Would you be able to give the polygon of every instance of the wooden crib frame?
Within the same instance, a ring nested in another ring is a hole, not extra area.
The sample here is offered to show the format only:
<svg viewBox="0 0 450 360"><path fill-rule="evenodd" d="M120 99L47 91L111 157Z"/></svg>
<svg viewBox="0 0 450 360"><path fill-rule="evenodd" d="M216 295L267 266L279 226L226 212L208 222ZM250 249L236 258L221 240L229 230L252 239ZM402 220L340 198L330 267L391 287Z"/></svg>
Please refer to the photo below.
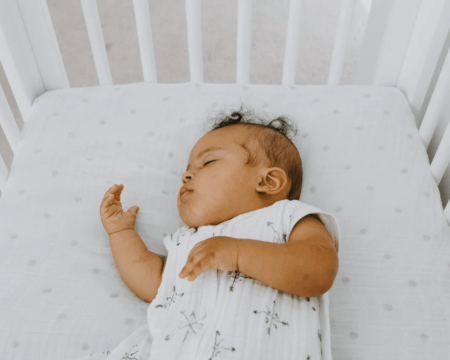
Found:
<svg viewBox="0 0 450 360"><path fill-rule="evenodd" d="M442 116L446 96L450 96L450 57L449 53L450 37L450 0L374 0L370 11L355 84L366 84L397 87L404 93L416 118L416 123L425 147L427 149ZM23 120L27 123L34 100L47 91L70 87L47 4L45 0L0 0L0 58ZM113 85L96 0L81 0L84 15L96 69L100 85ZM252 0L238 0L237 41L237 64L236 83L249 84L251 45L252 11ZM145 82L157 83L157 77L149 10L147 0L133 0L142 65ZM189 55L190 77L192 82L203 83L202 36L200 0L186 0L187 31ZM346 48L356 0L343 0L330 66L327 85L340 85ZM302 8L302 0L290 0L282 80L283 85L294 85L298 58L299 31ZM19 150L20 132L3 91L0 86L0 122L14 155ZM450 162L450 126L447 126L430 166L437 184L439 185ZM9 172L0 153L0 191L5 187ZM443 210L446 218L450 224L450 205L449 201ZM450 189L450 179L445 185Z"/></svg>

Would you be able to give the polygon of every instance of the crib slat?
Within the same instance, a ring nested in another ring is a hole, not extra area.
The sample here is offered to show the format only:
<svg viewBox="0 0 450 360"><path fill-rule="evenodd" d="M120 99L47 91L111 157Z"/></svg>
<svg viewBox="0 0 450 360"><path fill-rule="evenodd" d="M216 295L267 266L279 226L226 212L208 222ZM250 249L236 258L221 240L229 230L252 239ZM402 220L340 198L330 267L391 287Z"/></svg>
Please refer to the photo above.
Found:
<svg viewBox="0 0 450 360"><path fill-rule="evenodd" d="M447 53L446 58L437 82L432 96L428 105L427 110L421 125L419 132L427 148L434 133L441 116L444 106L450 92L450 48ZM447 127L436 152L430 167L430 169L438 185L441 181L443 176L450 162L450 124L447 124Z"/></svg>
<svg viewBox="0 0 450 360"><path fill-rule="evenodd" d="M369 12L363 41L359 57L358 58L356 75L352 84L364 85L368 84L372 85L374 74L377 68L377 62L379 59L379 55L386 32L391 7L394 0L380 0L376 1L372 1ZM417 2L422 0L413 0Z"/></svg>
<svg viewBox="0 0 450 360"><path fill-rule="evenodd" d="M0 85L0 123L7 139L14 154L16 153L18 144L20 137L20 131L18 127L13 114L11 110L4 92L2 87Z"/></svg>
<svg viewBox="0 0 450 360"><path fill-rule="evenodd" d="M450 124L447 124L447 126L438 148L431 164L431 171L438 185L441 181L444 173L450 162ZM444 215L450 225L450 202L449 200L444 209Z"/></svg>
<svg viewBox="0 0 450 360"><path fill-rule="evenodd" d="M188 43L189 55L190 77L192 82L203 82L203 70L202 47L202 37L201 14L200 0L186 0L186 15L187 25Z"/></svg>
<svg viewBox="0 0 450 360"><path fill-rule="evenodd" d="M4 160L2 155L0 153L0 191L4 192L4 188L6 184L7 179L9 174L9 171Z"/></svg>
<svg viewBox="0 0 450 360"><path fill-rule="evenodd" d="M55 90L70 87L62 57L51 18L46 0L18 0L18 2L21 13L33 51L46 90Z"/></svg>
<svg viewBox="0 0 450 360"><path fill-rule="evenodd" d="M438 124L446 101L450 92L450 48L446 55L445 61L440 73L426 112L420 128L419 133L423 140L426 148L427 148ZM440 183L447 168L450 162L450 123L447 123L446 129L434 157L430 167L433 176L438 184ZM450 224L450 202L449 200L444 210L444 215Z"/></svg>
<svg viewBox="0 0 450 360"><path fill-rule="evenodd" d="M106 50L96 0L81 0L82 7L92 52L100 85L112 85L113 83Z"/></svg>
<svg viewBox="0 0 450 360"><path fill-rule="evenodd" d="M421 1L419 10L411 36L396 87L402 90L405 94L417 119L420 121L419 115L438 61L442 51L443 45L450 28L450 1L446 0L429 0L425 1Z"/></svg>
<svg viewBox="0 0 450 360"><path fill-rule="evenodd" d="M408 47L409 42L414 26L421 0L395 0L392 4L389 14L389 18L385 27L385 32L382 44L380 50L376 70L373 76L373 83L376 85L396 87L397 82Z"/></svg>
<svg viewBox="0 0 450 360"><path fill-rule="evenodd" d="M244 84L249 84L250 70L251 46L252 17L252 0L238 0L237 39L237 83Z"/></svg>
<svg viewBox="0 0 450 360"><path fill-rule="evenodd" d="M441 117L442 111L449 94L450 94L450 49L447 53L446 58L435 87L419 130L419 133L423 140L426 149L429 145L429 144ZM443 169L442 174L443 174L445 169Z"/></svg>
<svg viewBox="0 0 450 360"><path fill-rule="evenodd" d="M28 36L18 4L15 0L2 0L2 11L0 11L0 60L2 64L24 122L27 122L33 101L37 97L45 92L45 88Z"/></svg>
<svg viewBox="0 0 450 360"><path fill-rule="evenodd" d="M344 0L340 14L338 26L333 47L333 53L331 59L330 67L327 85L339 85L341 81L346 50L351 27L356 0Z"/></svg>
<svg viewBox="0 0 450 360"><path fill-rule="evenodd" d="M282 80L282 85L291 85L295 84L295 79L299 54L299 43L300 33L301 17L303 4L302 0L290 0L288 20L285 49Z"/></svg>
<svg viewBox="0 0 450 360"><path fill-rule="evenodd" d="M444 215L447 220L447 221L450 225L450 201L448 201L447 204L444 209Z"/></svg>
<svg viewBox="0 0 450 360"><path fill-rule="evenodd" d="M447 126L446 130L442 138L438 148L431 164L431 170L436 181L438 185L441 180L446 169L450 162L450 126Z"/></svg>
<svg viewBox="0 0 450 360"><path fill-rule="evenodd" d="M15 154L17 150L20 137L20 131L16 123L5 95L2 86L0 86L0 124L3 130L13 152ZM0 189L3 193L3 191L9 172L2 155L0 153Z"/></svg>
<svg viewBox="0 0 450 360"><path fill-rule="evenodd" d="M151 25L151 21L149 11L148 0L133 0L134 11L136 20L136 24L138 37L141 60L143 70L144 80L146 82L153 83L157 83L157 76L153 43Z"/></svg>

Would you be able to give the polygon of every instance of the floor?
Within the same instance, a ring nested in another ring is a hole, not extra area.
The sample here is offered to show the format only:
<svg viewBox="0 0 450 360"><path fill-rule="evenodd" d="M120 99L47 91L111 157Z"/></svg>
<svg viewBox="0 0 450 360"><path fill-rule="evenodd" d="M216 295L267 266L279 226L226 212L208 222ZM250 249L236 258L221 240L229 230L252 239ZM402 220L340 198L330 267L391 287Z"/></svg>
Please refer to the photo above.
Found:
<svg viewBox="0 0 450 360"><path fill-rule="evenodd" d="M295 84L326 84L342 0L304 0L300 33L299 58ZM251 67L250 74L250 84L281 84L289 0L259 0L253 2ZM149 0L149 5L158 82L164 83L190 82L186 28L185 1L169 0L165 1ZM201 0L203 39L203 53L204 83L234 83L236 77L237 1ZM132 1L114 0L97 0L104 38L114 84L125 84L143 81ZM80 0L47 0L71 88L99 85L82 11ZM358 58L362 44L371 0L356 0L341 84L352 84L356 73ZM0 80L20 130L23 126L22 118L13 97L3 69L0 64ZM8 168L12 166L13 154L0 126L0 152Z"/></svg>

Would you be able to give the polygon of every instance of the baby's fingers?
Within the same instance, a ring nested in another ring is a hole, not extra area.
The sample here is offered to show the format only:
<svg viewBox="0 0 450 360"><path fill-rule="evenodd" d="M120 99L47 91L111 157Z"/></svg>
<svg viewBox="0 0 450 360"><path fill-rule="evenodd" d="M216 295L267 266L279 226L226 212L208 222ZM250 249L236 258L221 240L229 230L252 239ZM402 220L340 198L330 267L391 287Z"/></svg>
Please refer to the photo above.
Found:
<svg viewBox="0 0 450 360"><path fill-rule="evenodd" d="M123 189L123 185L121 183L120 185L114 184L111 188L107 190L105 194L103 199L105 199L108 195L113 194L117 200L120 200L120 195Z"/></svg>
<svg viewBox="0 0 450 360"><path fill-rule="evenodd" d="M114 197L114 195L112 194L108 194L110 195L105 196L102 201L101 203L100 210L101 213L106 213L109 209L113 201Z"/></svg>
<svg viewBox="0 0 450 360"><path fill-rule="evenodd" d="M116 200L120 203L120 193L123 189L123 185L116 185L116 184L108 190L105 194L103 198L100 207L101 212L106 212L114 201L115 200Z"/></svg>

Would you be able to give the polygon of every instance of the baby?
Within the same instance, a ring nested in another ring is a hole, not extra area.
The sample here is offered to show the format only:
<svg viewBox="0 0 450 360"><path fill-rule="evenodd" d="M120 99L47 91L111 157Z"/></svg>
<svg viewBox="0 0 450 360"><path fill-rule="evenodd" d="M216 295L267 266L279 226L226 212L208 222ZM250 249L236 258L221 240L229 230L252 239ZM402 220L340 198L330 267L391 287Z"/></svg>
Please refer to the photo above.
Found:
<svg viewBox="0 0 450 360"><path fill-rule="evenodd" d="M124 213L120 200L124 186L115 184L105 194L100 207L101 221L108 235L115 262L124 281L137 296L151 304L148 311L148 326L140 330L140 338L121 345L121 353L116 349L117 359L125 353L152 359L289 359L320 359L324 353L321 335L325 315L317 298L331 289L338 270L338 252L339 231L335 217L299 200L302 182L301 160L297 148L285 134L287 123L283 117L275 119L282 124L282 128L246 122L241 112L237 111L198 140L191 152L177 200L178 212L186 225L163 239L169 255L164 259L148 250L134 227L139 206L133 206ZM110 355L106 359L116 359Z"/></svg>

